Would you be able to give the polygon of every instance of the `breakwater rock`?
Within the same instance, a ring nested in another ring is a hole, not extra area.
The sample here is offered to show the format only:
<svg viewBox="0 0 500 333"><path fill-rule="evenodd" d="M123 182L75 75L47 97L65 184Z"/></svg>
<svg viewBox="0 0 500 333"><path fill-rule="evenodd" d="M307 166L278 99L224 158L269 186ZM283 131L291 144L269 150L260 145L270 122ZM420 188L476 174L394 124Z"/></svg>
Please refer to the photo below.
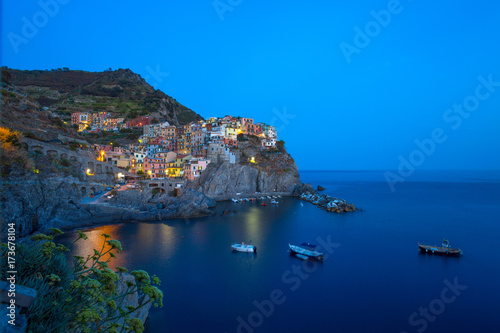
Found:
<svg viewBox="0 0 500 333"><path fill-rule="evenodd" d="M345 212L358 211L362 210L357 208L352 204L348 204L345 200L332 197L325 194L320 195L316 193L305 192L300 195L300 199L307 201L317 206L330 212L340 213Z"/></svg>

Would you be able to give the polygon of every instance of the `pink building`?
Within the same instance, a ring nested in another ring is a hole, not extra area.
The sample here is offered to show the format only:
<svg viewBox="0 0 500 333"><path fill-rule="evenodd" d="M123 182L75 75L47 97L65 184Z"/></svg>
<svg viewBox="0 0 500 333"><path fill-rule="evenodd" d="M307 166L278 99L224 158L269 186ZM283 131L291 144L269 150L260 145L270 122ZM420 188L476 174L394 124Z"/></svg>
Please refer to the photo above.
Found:
<svg viewBox="0 0 500 333"><path fill-rule="evenodd" d="M206 168L210 161L205 159L198 159L194 158L189 162L184 164L184 178L191 181L195 180L195 178L199 177L201 174Z"/></svg>
<svg viewBox="0 0 500 333"><path fill-rule="evenodd" d="M166 164L164 159L160 158L151 158L145 157L147 158L144 158L143 168L145 173L152 178L159 178L166 177Z"/></svg>

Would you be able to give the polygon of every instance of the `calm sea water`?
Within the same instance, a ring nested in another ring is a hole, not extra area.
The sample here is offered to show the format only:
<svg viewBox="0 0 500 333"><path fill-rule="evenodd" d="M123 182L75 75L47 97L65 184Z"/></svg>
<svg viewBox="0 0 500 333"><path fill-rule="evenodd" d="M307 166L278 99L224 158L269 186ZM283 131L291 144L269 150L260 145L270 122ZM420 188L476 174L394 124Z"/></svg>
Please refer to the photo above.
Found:
<svg viewBox="0 0 500 333"><path fill-rule="evenodd" d="M122 242L124 250L115 264L133 269L143 269L161 278L164 295L164 308L151 310L146 332L438 332L500 332L500 252L498 248L500 233L500 174L496 172L421 172L390 190L381 172L301 172L302 180L327 187L325 193L350 201L365 211L340 215L326 212L298 199L282 199L278 206L251 204L220 203L216 210L235 209L240 212L232 216L184 220L172 220L161 223L133 223L101 227L88 232L89 241L78 246L75 252L84 253L99 245L99 237L104 231ZM306 242L318 243L328 255L323 263L304 262L288 254L288 243ZM440 244L443 238L448 238L453 245L462 249L464 254L460 259L418 254L417 242ZM250 240L258 249L256 254L230 252L230 243Z"/></svg>

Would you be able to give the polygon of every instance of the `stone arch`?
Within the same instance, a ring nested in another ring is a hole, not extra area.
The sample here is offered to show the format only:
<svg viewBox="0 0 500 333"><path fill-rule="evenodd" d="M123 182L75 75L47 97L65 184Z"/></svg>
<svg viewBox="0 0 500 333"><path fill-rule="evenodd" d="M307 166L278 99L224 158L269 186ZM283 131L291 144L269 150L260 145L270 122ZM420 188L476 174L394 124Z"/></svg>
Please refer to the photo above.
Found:
<svg viewBox="0 0 500 333"><path fill-rule="evenodd" d="M94 171L94 163L90 161L89 163L88 161L88 168L92 174Z"/></svg>
<svg viewBox="0 0 500 333"><path fill-rule="evenodd" d="M90 190L91 193L95 194L96 190L95 187L92 187Z"/></svg>
<svg viewBox="0 0 500 333"><path fill-rule="evenodd" d="M48 157L53 158L57 158L58 154L59 153L55 150L47 150L46 153Z"/></svg>
<svg viewBox="0 0 500 333"><path fill-rule="evenodd" d="M102 173L102 165L100 164L96 164L96 173Z"/></svg>
<svg viewBox="0 0 500 333"><path fill-rule="evenodd" d="M158 186L158 184L156 183L150 183L149 186L151 188L157 188Z"/></svg>
<svg viewBox="0 0 500 333"><path fill-rule="evenodd" d="M85 196L86 194L86 188L84 187L82 187L81 190L82 195Z"/></svg>
<svg viewBox="0 0 500 333"><path fill-rule="evenodd" d="M32 151L37 152L43 153L43 147L41 146L35 146L37 145L31 147L31 149Z"/></svg>
<svg viewBox="0 0 500 333"><path fill-rule="evenodd" d="M29 146L26 142L22 142L21 144L24 149L29 150Z"/></svg>
<svg viewBox="0 0 500 333"><path fill-rule="evenodd" d="M65 153L61 153L60 158L63 159L67 159L68 157L69 156Z"/></svg>

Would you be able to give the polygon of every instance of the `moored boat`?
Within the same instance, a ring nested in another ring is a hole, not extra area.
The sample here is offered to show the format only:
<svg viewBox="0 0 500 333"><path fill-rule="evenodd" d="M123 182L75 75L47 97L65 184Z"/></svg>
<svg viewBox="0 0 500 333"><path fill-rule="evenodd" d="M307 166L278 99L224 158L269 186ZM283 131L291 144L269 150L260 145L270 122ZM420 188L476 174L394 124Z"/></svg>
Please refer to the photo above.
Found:
<svg viewBox="0 0 500 333"><path fill-rule="evenodd" d="M323 261L324 259L324 254L313 249L317 246L316 245L308 243L303 243L299 246L297 245L293 245L289 244L290 251L295 255L300 258L303 259L304 256L308 258L309 259L313 259L319 261Z"/></svg>
<svg viewBox="0 0 500 333"><path fill-rule="evenodd" d="M271 199L273 200L269 203L274 204L278 204L278 201L274 200L276 199Z"/></svg>
<svg viewBox="0 0 500 333"><path fill-rule="evenodd" d="M240 245L240 243L236 243L231 245L232 250L242 252L256 252L256 246L247 244L246 245L243 241Z"/></svg>
<svg viewBox="0 0 500 333"><path fill-rule="evenodd" d="M442 246L434 246L422 244L418 243L418 247L420 252L424 254L432 254L448 256L459 256L463 254L463 253L460 249L456 248L451 248L448 240L444 239L442 244L440 245Z"/></svg>

